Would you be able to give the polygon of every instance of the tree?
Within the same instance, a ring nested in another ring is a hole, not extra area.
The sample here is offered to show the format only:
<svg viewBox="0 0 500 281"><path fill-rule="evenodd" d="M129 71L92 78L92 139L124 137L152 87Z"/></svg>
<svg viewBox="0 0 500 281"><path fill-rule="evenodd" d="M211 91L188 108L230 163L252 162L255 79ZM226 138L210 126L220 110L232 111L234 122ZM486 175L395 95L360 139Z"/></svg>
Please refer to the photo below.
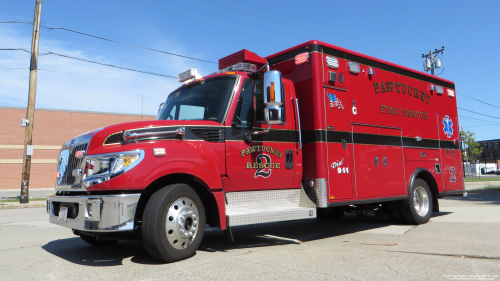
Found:
<svg viewBox="0 0 500 281"><path fill-rule="evenodd" d="M475 133L468 130L466 131L461 130L463 131L460 132L463 146L463 149L462 154L464 159L468 159L471 163L475 163L475 160L479 158L481 156L482 152L482 148L475 138Z"/></svg>

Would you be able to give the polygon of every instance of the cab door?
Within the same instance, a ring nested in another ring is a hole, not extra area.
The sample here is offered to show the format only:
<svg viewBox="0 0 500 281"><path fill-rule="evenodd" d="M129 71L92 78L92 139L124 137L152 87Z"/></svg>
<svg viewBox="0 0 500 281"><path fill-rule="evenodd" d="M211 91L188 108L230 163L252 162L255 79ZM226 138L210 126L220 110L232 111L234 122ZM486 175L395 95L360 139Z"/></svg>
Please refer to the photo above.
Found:
<svg viewBox="0 0 500 281"><path fill-rule="evenodd" d="M264 120L263 88L261 80L245 79L238 96L233 100L238 101L233 113L231 127L226 129L226 149L227 181L225 181L225 192L258 190L285 189L301 186L294 183L299 158L297 152L297 132L294 128L293 115L293 105L291 99L283 97L283 124L273 124L269 132L252 136L253 132L265 130L268 126Z"/></svg>

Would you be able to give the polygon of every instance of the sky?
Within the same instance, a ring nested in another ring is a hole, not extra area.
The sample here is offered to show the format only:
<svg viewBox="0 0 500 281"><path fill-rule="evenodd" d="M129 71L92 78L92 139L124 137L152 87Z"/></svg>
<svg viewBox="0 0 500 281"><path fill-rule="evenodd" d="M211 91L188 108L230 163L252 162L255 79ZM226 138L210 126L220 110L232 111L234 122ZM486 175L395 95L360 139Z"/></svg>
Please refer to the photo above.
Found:
<svg viewBox="0 0 500 281"><path fill-rule="evenodd" d="M218 70L218 59L243 49L247 49L264 57L313 39L326 42L418 70L423 71L422 54L445 46L444 55L439 55L443 67L435 70L438 76L455 82L456 86L460 127L475 132L476 140L500 139L500 92L498 88L500 57L497 52L500 41L500 4L496 1L335 1L256 0L252 1L228 0L110 0L102 1L46 0L42 3L39 65L36 104L36 108L156 115L159 106L170 92L181 85L176 79L100 65L50 54L49 52L86 60L173 77L191 68L196 68L200 74L207 75ZM29 52L0 50L0 106L27 107L30 57ZM0 48L18 48L30 50L32 26L24 23L0 23ZM33 22L35 0L2 0L0 4L0 22L12 21ZM198 59L190 59L103 40L64 30L48 28L64 28L125 43Z"/></svg>

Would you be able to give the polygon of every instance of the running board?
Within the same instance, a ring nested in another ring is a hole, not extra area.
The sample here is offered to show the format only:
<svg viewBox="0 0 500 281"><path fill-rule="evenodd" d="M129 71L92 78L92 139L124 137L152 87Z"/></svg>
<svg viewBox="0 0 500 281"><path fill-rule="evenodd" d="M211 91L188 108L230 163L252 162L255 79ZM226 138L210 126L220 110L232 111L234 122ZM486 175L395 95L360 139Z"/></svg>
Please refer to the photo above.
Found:
<svg viewBox="0 0 500 281"><path fill-rule="evenodd" d="M263 191L251 191L226 193L227 200L226 211L228 226L235 226L274 222L316 218L316 206L307 196L303 189L298 189L275 190Z"/></svg>

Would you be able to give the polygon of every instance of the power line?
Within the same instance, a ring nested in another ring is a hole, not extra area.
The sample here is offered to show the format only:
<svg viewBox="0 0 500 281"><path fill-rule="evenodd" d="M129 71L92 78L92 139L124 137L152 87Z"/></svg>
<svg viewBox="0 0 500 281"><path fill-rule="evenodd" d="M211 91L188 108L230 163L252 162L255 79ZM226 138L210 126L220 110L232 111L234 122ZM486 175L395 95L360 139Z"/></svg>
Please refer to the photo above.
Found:
<svg viewBox="0 0 500 281"><path fill-rule="evenodd" d="M102 37L86 33L70 29L61 27L48 27L44 25L47 25L54 26L49 24L43 24L42 27L53 30L56 29L63 30L94 38L103 40L116 43L134 47L161 53L184 58L200 61L209 63L218 64L217 62L214 62L187 56L177 54L151 48L128 43L126 43L115 40Z"/></svg>
<svg viewBox="0 0 500 281"><path fill-rule="evenodd" d="M499 117L496 117L480 113L469 110L462 108L458 107L458 109L464 110L466 111L480 115L486 116L491 118L500 119Z"/></svg>
<svg viewBox="0 0 500 281"><path fill-rule="evenodd" d="M217 62L210 61L196 58L164 51L138 45L123 42L115 40L94 35L74 30L62 27L60 27L45 23L40 26L42 27L51 30L57 30L55 29L71 32L90 37L107 41L111 42L125 45L152 51L179 57L195 60L209 63L218 64ZM23 21L3 21L5 22L0 22L1 23L23 23L32 25L32 23L31 22ZM52 27L47 27L49 26L54 26Z"/></svg>
<svg viewBox="0 0 500 281"><path fill-rule="evenodd" d="M238 14L237 14L217 8L209 5L205 4L192 0L188 0L188 1L216 10L229 14L247 19L253 20L259 22L269 25L271 25L279 27L297 32L300 32L313 35L316 36L323 36L331 38L338 40L350 42L354 43L370 45L386 47L399 48L407 48L409 47L392 46L376 44L356 41L339 38L328 36L324 34L313 33L296 29L264 21ZM333 31L328 29L327 29L329 31Z"/></svg>
<svg viewBox="0 0 500 281"><path fill-rule="evenodd" d="M17 48L0 48L0 50L17 50L24 51L29 53L31 52L25 49Z"/></svg>
<svg viewBox="0 0 500 281"><path fill-rule="evenodd" d="M496 106L486 102L480 100L467 95L461 92L459 93L460 92L456 92L459 94L467 97L474 100L482 103L496 108L500 108L499 106Z"/></svg>
<svg viewBox="0 0 500 281"><path fill-rule="evenodd" d="M377 38L362 36L354 34L338 31L334 30L306 24L288 19L279 17L269 14L264 13L246 8L221 1L217 0L214 0L214 1L241 9L256 13L263 15L267 17L270 17L289 22L302 25L308 27L310 27L320 29L327 31L332 32L358 37L373 40L377 40L389 42L398 43L417 46L424 46L426 45L418 44L408 43L396 41Z"/></svg>
<svg viewBox="0 0 500 281"><path fill-rule="evenodd" d="M177 79L177 77L161 74L150 72L135 69L118 66L89 60L84 59L70 56L62 54L51 52L50 51L47 53L58 56L72 59L101 65L126 70L142 73L159 76L170 78Z"/></svg>
<svg viewBox="0 0 500 281"><path fill-rule="evenodd" d="M58 53L55 53L47 50L45 54L48 54L67 58L81 61L100 65L116 68L124 70L132 71L147 74L165 77L170 78L177 79L177 77L161 74L130 68L115 65L104 63L94 61L75 57ZM29 52L28 50L17 48L0 48L0 50L19 50L27 52Z"/></svg>
<svg viewBox="0 0 500 281"><path fill-rule="evenodd" d="M481 121L492 123L496 124L500 124L499 122L490 121L476 118L469 117L460 115L459 118L464 118L476 120Z"/></svg>

